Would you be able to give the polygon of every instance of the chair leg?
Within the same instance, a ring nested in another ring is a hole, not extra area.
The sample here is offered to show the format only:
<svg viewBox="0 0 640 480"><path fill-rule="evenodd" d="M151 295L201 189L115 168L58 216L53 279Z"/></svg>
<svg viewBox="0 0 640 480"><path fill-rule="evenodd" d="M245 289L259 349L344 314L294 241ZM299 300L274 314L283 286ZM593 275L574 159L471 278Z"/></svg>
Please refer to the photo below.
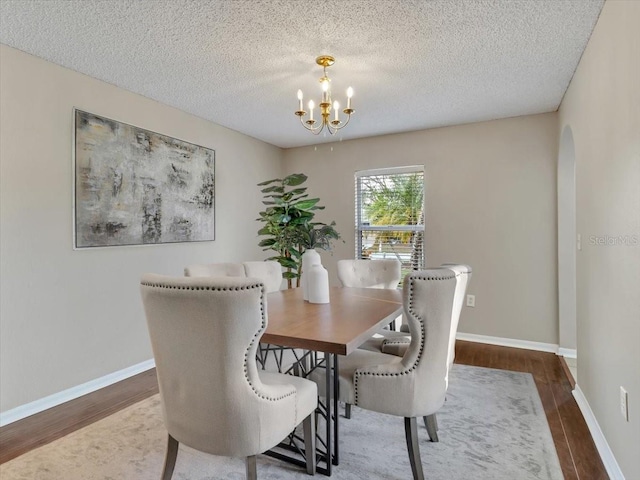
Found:
<svg viewBox="0 0 640 480"><path fill-rule="evenodd" d="M257 455L254 455L246 457L246 480L257 480L257 466L256 461Z"/></svg>
<svg viewBox="0 0 640 480"><path fill-rule="evenodd" d="M431 441L434 442L439 442L438 433L438 427L436 415L435 413L428 416L423 417L426 428Z"/></svg>
<svg viewBox="0 0 640 480"><path fill-rule="evenodd" d="M346 404L345 405L345 417L348 419L352 418L351 417L352 409L352 405L348 403Z"/></svg>
<svg viewBox="0 0 640 480"><path fill-rule="evenodd" d="M316 471L316 434L315 413L311 413L303 422L303 427L305 447L306 467L307 473L310 475L315 475Z"/></svg>
<svg viewBox="0 0 640 480"><path fill-rule="evenodd" d="M404 420L405 430L405 434L409 457L414 480L424 480L424 476L422 467L417 434L417 423L415 417L406 417Z"/></svg>
<svg viewBox="0 0 640 480"><path fill-rule="evenodd" d="M179 442L170 435L168 435L168 440L164 467L163 472L161 478L163 480L171 480L172 475L174 470L179 446Z"/></svg>

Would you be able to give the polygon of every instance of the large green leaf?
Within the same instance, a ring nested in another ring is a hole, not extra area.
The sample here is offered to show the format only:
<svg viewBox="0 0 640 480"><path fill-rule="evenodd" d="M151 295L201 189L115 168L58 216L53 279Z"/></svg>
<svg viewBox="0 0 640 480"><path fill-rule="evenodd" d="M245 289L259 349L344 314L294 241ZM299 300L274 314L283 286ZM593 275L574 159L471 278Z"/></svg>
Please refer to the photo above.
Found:
<svg viewBox="0 0 640 480"><path fill-rule="evenodd" d="M290 222L290 226L291 225L299 226L308 223L309 218L307 217L299 217L294 219L293 218Z"/></svg>
<svg viewBox="0 0 640 480"><path fill-rule="evenodd" d="M282 182L285 185L291 186L295 186L299 185L303 183L307 180L307 176L301 173L299 174L292 174L284 178Z"/></svg>
<svg viewBox="0 0 640 480"><path fill-rule="evenodd" d="M294 203L304 198L306 198L310 195L305 193L306 194L299 195L292 197L289 198L290 203Z"/></svg>
<svg viewBox="0 0 640 480"><path fill-rule="evenodd" d="M284 193L284 187L278 185L275 185L268 187L261 190L262 193L269 193L273 192L280 193Z"/></svg>
<svg viewBox="0 0 640 480"><path fill-rule="evenodd" d="M321 199L317 198L312 198L314 199L310 199L302 200L292 205L301 210L309 210L313 208L319 201Z"/></svg>
<svg viewBox="0 0 640 480"><path fill-rule="evenodd" d="M270 184L276 182L281 182L284 180L280 179L271 179L273 180L269 180L256 184L259 186L269 185Z"/></svg>
<svg viewBox="0 0 640 480"><path fill-rule="evenodd" d="M268 239L264 239L259 242L258 246L263 247L269 247L273 246L276 242L276 239L272 238L266 238Z"/></svg>
<svg viewBox="0 0 640 480"><path fill-rule="evenodd" d="M293 259L284 257L279 259L279 263L286 268L292 268L297 269L298 265L298 263L294 260Z"/></svg>
<svg viewBox="0 0 640 480"><path fill-rule="evenodd" d="M279 262L280 259L286 257L277 256L268 257L265 261L275 261Z"/></svg>
<svg viewBox="0 0 640 480"><path fill-rule="evenodd" d="M298 278L298 276L297 272L283 272L282 274L284 279L294 279Z"/></svg>

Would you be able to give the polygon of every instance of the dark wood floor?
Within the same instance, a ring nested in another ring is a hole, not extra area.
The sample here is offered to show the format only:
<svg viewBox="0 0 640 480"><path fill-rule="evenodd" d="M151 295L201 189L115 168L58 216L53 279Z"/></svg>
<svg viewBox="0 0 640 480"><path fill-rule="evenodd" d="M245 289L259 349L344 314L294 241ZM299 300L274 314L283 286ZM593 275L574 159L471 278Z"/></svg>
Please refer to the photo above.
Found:
<svg viewBox="0 0 640 480"><path fill-rule="evenodd" d="M559 358L555 354L467 342L457 341L455 363L531 373L537 386L556 447L565 479L592 480L609 479L582 415L571 393L572 387ZM0 464L103 418L158 392L154 369L54 408L0 428Z"/></svg>

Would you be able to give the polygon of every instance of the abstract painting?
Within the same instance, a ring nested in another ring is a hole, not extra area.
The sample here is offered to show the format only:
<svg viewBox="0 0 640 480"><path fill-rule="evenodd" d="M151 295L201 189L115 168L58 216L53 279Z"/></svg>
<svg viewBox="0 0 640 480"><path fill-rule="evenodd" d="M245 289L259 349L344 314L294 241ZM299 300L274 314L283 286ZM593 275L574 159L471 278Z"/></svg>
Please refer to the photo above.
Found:
<svg viewBox="0 0 640 480"><path fill-rule="evenodd" d="M75 248L205 241L215 240L215 151L210 149L103 117L75 109Z"/></svg>

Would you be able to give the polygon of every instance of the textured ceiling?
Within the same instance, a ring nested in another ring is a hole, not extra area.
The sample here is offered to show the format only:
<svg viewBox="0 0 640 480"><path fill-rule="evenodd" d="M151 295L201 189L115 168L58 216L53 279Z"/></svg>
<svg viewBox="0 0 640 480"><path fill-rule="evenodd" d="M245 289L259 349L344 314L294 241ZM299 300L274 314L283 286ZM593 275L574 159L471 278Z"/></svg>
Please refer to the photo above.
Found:
<svg viewBox="0 0 640 480"><path fill-rule="evenodd" d="M604 0L208 0L0 0L0 42L282 147L288 147L480 121L556 110L568 85L598 17ZM347 86L354 87L353 107L357 110L350 124L336 136L314 136L303 129L293 112L297 109L296 91L301 87L307 100L312 92L318 101L320 69L313 60L323 52L336 57L336 64L329 69L334 97L344 97Z"/></svg>

